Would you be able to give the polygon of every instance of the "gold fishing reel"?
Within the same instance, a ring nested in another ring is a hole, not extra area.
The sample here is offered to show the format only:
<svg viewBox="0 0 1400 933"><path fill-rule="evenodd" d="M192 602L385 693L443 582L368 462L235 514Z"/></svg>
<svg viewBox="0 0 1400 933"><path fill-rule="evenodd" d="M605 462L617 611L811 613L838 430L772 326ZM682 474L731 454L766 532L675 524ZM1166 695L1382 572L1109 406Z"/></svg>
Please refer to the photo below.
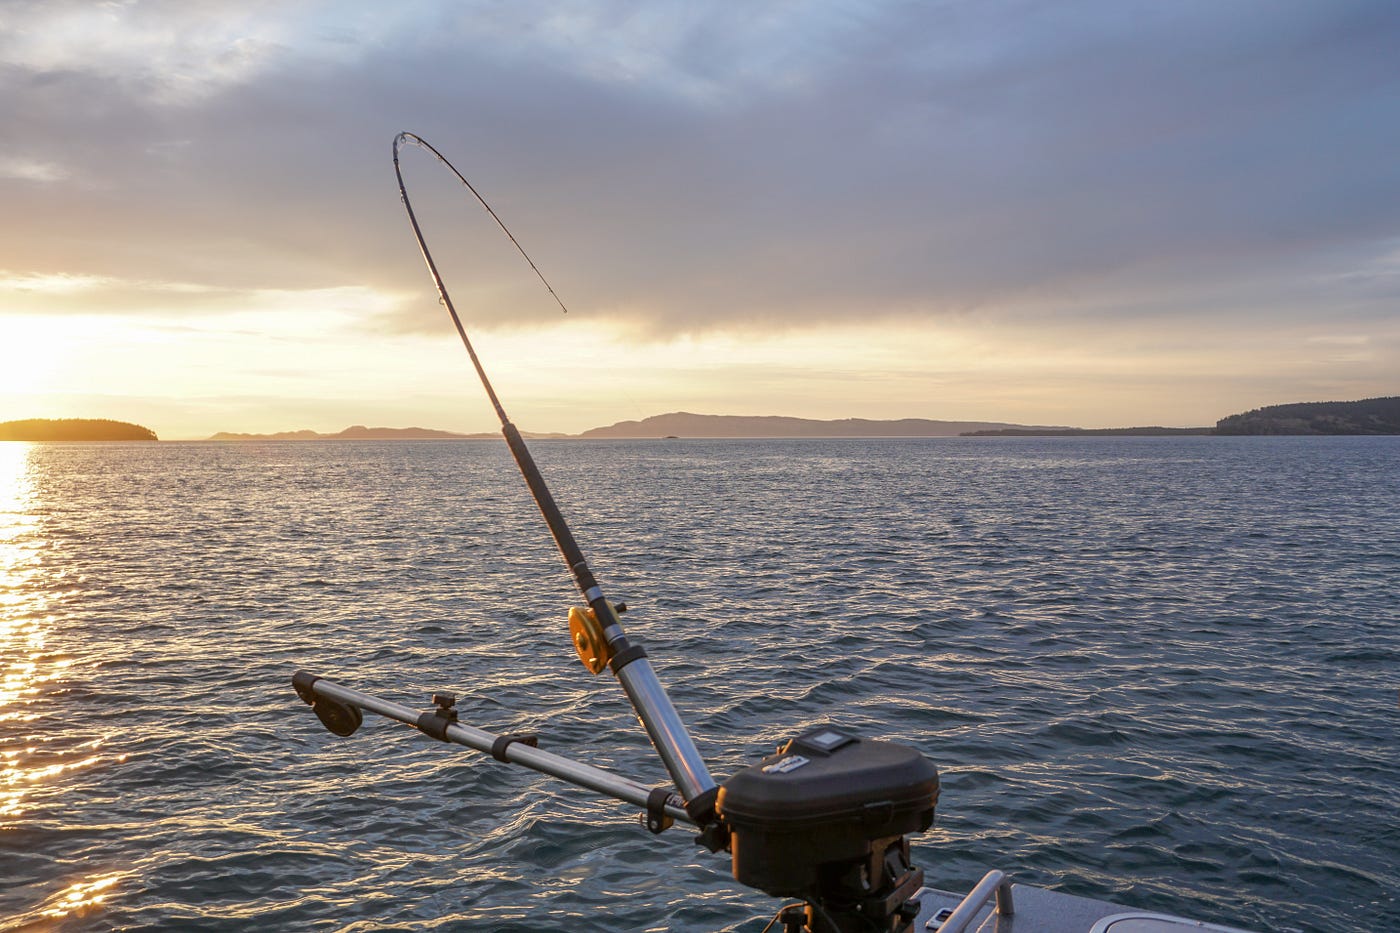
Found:
<svg viewBox="0 0 1400 933"><path fill-rule="evenodd" d="M592 608L571 607L568 618L571 639L581 662L589 672L596 675L602 671L611 659L612 653L603 632L603 627Z"/></svg>

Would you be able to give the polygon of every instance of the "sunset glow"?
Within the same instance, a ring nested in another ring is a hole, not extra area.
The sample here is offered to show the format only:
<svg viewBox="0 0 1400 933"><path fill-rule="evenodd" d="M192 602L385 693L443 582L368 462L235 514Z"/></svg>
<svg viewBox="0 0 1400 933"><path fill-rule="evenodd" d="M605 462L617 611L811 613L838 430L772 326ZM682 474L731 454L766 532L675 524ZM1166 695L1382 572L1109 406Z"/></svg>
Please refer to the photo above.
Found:
<svg viewBox="0 0 1400 933"><path fill-rule="evenodd" d="M519 423L536 431L572 431L670 411L815 417L978 419L1082 425L1202 425L1261 404L1393 395L1400 366L1398 172L1387 130L1400 120L1384 12L1367 4L1271 10L1266 30L1249 11L1215 5L1141 8L1130 18L1099 2L1009 18L984 5L869 5L860 16L822 5L804 12L760 5L738 30L718 10L585 6L556 14L425 3L268 6L52 3L11 5L0 17L0 62L13 73L5 115L27 131L1 146L0 419L91 417L138 421L168 438L373 424L481 431L495 427L415 250L393 184L388 145L398 129L420 132L459 164L528 248L572 311L564 317L485 215L424 152L406 153L405 172L452 293Z"/></svg>

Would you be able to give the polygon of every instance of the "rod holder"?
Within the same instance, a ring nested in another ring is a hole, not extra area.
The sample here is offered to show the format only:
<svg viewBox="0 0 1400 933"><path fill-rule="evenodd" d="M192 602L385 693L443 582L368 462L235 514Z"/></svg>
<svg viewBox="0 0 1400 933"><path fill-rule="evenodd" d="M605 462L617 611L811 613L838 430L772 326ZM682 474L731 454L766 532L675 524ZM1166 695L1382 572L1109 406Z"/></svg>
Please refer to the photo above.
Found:
<svg viewBox="0 0 1400 933"><path fill-rule="evenodd" d="M293 684L302 700L313 705L326 702L351 708L358 717L362 709L419 729L432 737L490 755L500 761L519 765L636 806L648 813L664 813L667 817L693 825L695 821L686 811L683 800L671 793L659 801L655 788L605 770L537 748L535 736L496 734L461 722L454 717L438 715L447 708L456 713L455 707L439 704L436 710L424 712L356 690L305 671L298 671L293 678ZM432 721L426 728L423 720Z"/></svg>

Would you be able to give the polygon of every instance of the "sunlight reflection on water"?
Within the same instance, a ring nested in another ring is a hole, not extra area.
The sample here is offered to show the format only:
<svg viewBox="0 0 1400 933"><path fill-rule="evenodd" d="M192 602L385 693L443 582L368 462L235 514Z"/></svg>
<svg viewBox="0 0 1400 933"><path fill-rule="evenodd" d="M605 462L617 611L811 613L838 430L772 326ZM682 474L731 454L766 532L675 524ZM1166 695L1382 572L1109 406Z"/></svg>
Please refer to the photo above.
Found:
<svg viewBox="0 0 1400 933"><path fill-rule="evenodd" d="M29 462L30 444L0 443L0 660L0 722L21 717L20 704L34 693L37 682L45 676L37 660L44 650L44 632L36 618L45 608L35 593L33 582L36 571L35 518L32 513L33 482Z"/></svg>
<svg viewBox="0 0 1400 933"><path fill-rule="evenodd" d="M0 443L0 827L25 813L25 800L47 781L67 772L90 767L104 758L90 753L102 744L98 739L58 751L35 746L32 734L27 741L19 726L39 718L37 701L45 684L58 679L73 661L50 650L46 639L55 620L49 612L49 599L41 587L39 510L30 443Z"/></svg>
<svg viewBox="0 0 1400 933"><path fill-rule="evenodd" d="M62 794L62 776L126 758L97 753L106 742L101 737L77 741L38 727L46 696L74 662L48 644L56 619L42 567L45 544L41 520L44 505L36 479L35 446L27 443L0 442L0 830L20 828L27 812L41 796ZM134 873L122 870L97 873L71 883L45 899L29 913L0 928L8 930L52 930L56 922L86 916L102 906L120 882Z"/></svg>
<svg viewBox="0 0 1400 933"><path fill-rule="evenodd" d="M113 871L93 875L71 884L51 896L29 914L15 919L15 926L3 928L8 930L27 931L51 930L55 928L55 922L81 918L99 908L109 898L118 892L114 890L123 880L133 876L130 871Z"/></svg>

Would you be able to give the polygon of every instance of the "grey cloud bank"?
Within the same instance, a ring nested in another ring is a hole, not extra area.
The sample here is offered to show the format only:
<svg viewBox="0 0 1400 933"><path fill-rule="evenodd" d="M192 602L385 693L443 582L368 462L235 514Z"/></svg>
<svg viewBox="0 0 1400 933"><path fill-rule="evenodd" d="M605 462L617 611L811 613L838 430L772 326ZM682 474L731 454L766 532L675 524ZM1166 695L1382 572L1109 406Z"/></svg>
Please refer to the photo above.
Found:
<svg viewBox="0 0 1400 933"><path fill-rule="evenodd" d="M495 205L580 314L624 316L652 334L888 316L993 315L1073 328L1178 316L1195 324L1324 321L1345 331L1394 320L1400 231L1400 7L1392 3L993 3L773 5L589 4L123 4L108 7L49 2L5 5L0 46L0 185L10 216L1 242L10 272L59 272L198 285L219 296L243 290L369 286L412 298L379 322L388 329L438 328L397 200L387 156L393 133L410 128L449 154ZM553 314L546 298L428 159L406 160L409 179L464 309L486 324ZM190 297L167 291L149 300L174 308Z"/></svg>

